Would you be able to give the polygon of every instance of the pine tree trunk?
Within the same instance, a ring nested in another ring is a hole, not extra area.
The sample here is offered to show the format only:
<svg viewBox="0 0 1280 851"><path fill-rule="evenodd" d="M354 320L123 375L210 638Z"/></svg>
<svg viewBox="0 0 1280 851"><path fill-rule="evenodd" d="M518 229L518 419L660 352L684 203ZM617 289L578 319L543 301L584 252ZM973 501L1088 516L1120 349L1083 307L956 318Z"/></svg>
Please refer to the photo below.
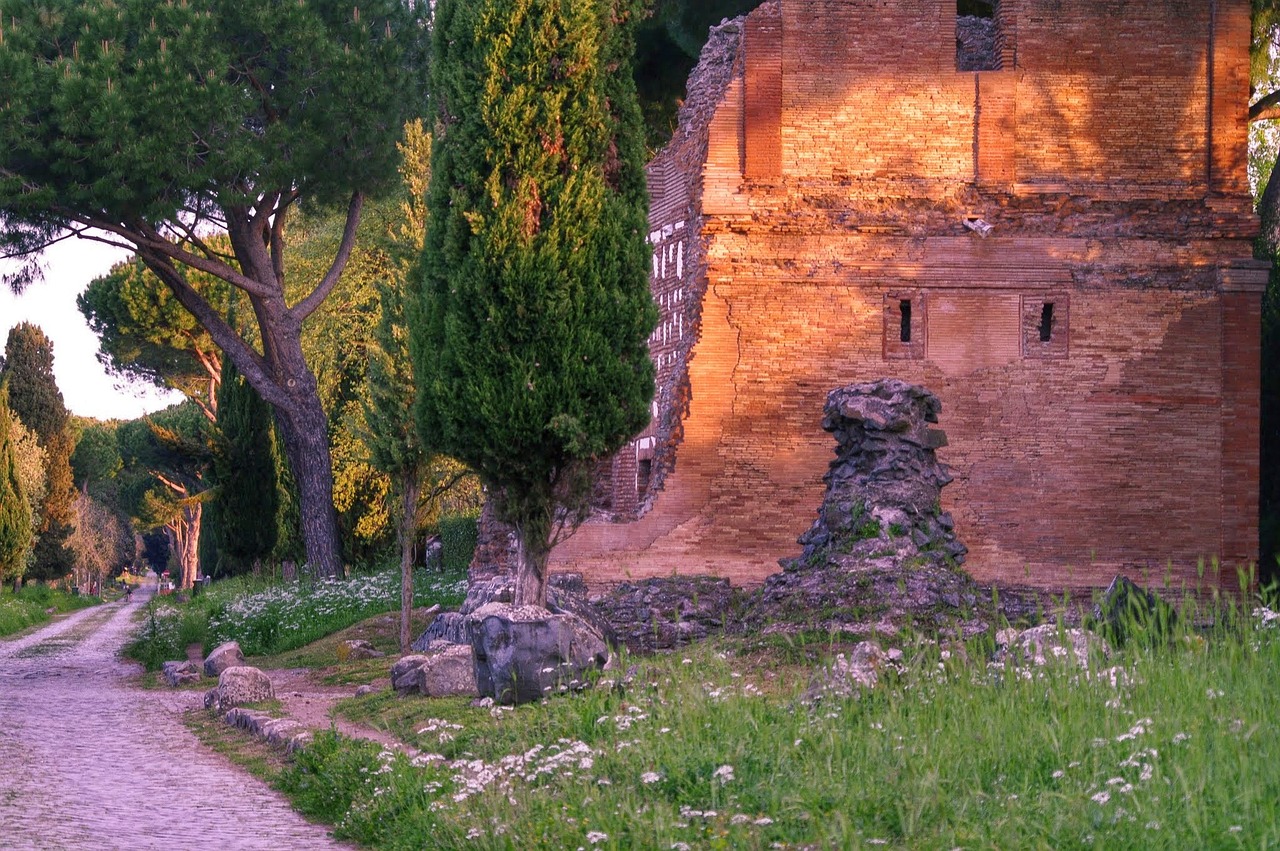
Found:
<svg viewBox="0 0 1280 851"><path fill-rule="evenodd" d="M398 533L401 552L401 610L399 640L401 654L408 654L411 641L410 619L413 601L413 572L415 557L416 513L420 490L419 478L415 475L405 475L402 487L401 514Z"/></svg>
<svg viewBox="0 0 1280 851"><path fill-rule="evenodd" d="M315 388L315 382L308 372L311 394L299 393L291 410L277 410L285 450L298 488L300 523L306 554L307 565L312 574L321 578L336 578L341 575L341 562L336 512L332 503L333 481L328 434L328 421Z"/></svg>

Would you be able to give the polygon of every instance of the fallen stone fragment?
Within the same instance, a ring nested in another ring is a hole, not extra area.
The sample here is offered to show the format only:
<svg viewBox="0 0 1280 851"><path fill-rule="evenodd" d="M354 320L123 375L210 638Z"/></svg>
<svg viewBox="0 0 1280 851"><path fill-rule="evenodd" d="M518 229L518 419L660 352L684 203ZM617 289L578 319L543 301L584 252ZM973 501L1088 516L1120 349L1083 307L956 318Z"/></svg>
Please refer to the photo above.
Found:
<svg viewBox="0 0 1280 851"><path fill-rule="evenodd" d="M368 640L353 639L340 642L336 653L340 661L350 661L385 657L384 653L378 650Z"/></svg>
<svg viewBox="0 0 1280 851"><path fill-rule="evenodd" d="M1072 663L1082 668L1088 668L1092 659L1110 658L1111 650L1106 641L1093 633L1082 629L1061 627L1056 624L1043 624L1010 636L1003 629L996 640L1006 639L1008 644L997 651L993 661L1020 666L1032 666L1041 667L1056 661L1063 663Z"/></svg>
<svg viewBox="0 0 1280 851"><path fill-rule="evenodd" d="M218 685L205 694L204 708L211 708L220 714L231 708L253 703L257 703L274 698L274 690L269 677L259 669L248 666L239 666L225 669L219 676Z"/></svg>
<svg viewBox="0 0 1280 851"><path fill-rule="evenodd" d="M246 664L244 655L238 643L233 640L220 645L210 652L204 661L203 666L205 675L212 678L219 677L223 671L231 667L242 666Z"/></svg>
<svg viewBox="0 0 1280 851"><path fill-rule="evenodd" d="M430 697L464 696L473 697L479 696L472 647L468 645L449 645L428 656L427 660L417 668L417 687L422 695Z"/></svg>
<svg viewBox="0 0 1280 851"><path fill-rule="evenodd" d="M165 661L162 666L162 673L169 686L176 687L198 681L202 678L200 667L190 661Z"/></svg>

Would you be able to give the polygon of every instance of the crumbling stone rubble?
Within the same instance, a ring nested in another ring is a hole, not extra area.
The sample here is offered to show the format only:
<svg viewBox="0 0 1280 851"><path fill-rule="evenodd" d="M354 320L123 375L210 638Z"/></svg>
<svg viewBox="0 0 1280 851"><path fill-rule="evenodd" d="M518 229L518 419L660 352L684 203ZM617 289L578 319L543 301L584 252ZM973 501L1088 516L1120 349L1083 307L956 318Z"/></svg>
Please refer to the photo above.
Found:
<svg viewBox="0 0 1280 851"><path fill-rule="evenodd" d="M836 458L825 477L828 489L814 525L800 537L802 556L780 561L783 571L770 577L752 602L746 621L750 628L809 628L865 634L894 633L909 623L936 628L953 623L964 637L987 629L987 622L976 611L991 600L990 593L958 569L967 550L955 535L951 517L940 508L940 490L953 479L934 451L946 444L945 433L935 427L942 404L928 390L893 379L833 389L825 404L823 427L837 438Z"/></svg>

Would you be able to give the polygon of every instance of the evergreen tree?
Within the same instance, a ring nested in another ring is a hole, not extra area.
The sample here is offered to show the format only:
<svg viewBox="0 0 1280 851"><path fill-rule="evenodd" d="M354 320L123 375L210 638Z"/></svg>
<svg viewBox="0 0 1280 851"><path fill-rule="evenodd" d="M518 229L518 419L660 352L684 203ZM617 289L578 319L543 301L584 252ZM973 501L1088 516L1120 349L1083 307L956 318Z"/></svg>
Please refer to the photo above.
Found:
<svg viewBox="0 0 1280 851"><path fill-rule="evenodd" d="M633 26L641 10L637 0L439 0L433 33L432 89L436 126L421 293L411 313L420 432L426 445L438 445L474 469L485 481L499 515L516 529L520 552L514 601L521 604L545 605L547 556L558 539L587 516L592 466L646 425L653 392L653 368L645 343L657 319L649 291L643 132L630 65Z"/></svg>
<svg viewBox="0 0 1280 851"><path fill-rule="evenodd" d="M168 0L0 0L0 81L0 249L10 256L38 259L39 251L69 233L131 248L274 409L302 503L300 514L309 563L320 575L335 576L341 568L326 415L301 340L302 328L333 291L351 255L366 198L395 184L396 143L405 120L419 113L424 3L378 0L357 3L220 0L175 3ZM301 298L285 293L286 231L292 212L304 203L344 211L341 239L319 275L309 278ZM191 268L214 275L248 296L257 325L257 341L238 333L188 276ZM37 275L31 263L4 277L20 287ZM211 224L227 235L230 253L208 238Z"/></svg>
<svg viewBox="0 0 1280 851"><path fill-rule="evenodd" d="M20 581L31 545L33 532L31 520L31 513L23 492L15 455L12 422L8 401L7 380L0 379L0 582Z"/></svg>
<svg viewBox="0 0 1280 851"><path fill-rule="evenodd" d="M218 573L240 574L270 556L276 544L279 503L273 447L271 409L238 372L232 362L225 361L223 367L218 398L217 436L210 471L210 484L215 496L206 502L202 539L211 538L216 541Z"/></svg>
<svg viewBox="0 0 1280 851"><path fill-rule="evenodd" d="M74 529L75 515L75 492L70 463L74 445L69 429L69 415L53 374L53 345L40 328L24 321L11 329L6 343L4 369L10 388L10 408L15 416L34 432L46 454L46 494L41 513L41 521L28 575L34 579L49 580L60 578L71 572L74 564L74 555L67 542Z"/></svg>

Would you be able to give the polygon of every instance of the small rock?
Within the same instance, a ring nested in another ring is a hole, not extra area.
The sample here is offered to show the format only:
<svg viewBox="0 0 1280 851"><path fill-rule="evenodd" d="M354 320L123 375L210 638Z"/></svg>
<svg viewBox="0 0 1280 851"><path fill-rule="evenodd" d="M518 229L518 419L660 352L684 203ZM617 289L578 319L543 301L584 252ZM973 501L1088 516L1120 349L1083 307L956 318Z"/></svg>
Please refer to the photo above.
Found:
<svg viewBox="0 0 1280 851"><path fill-rule="evenodd" d="M199 681L201 677L201 669L192 661L165 661L162 666L162 673L166 681L170 686L175 687Z"/></svg>
<svg viewBox="0 0 1280 851"><path fill-rule="evenodd" d="M423 654L410 654L402 657L393 664L390 673L393 688L400 694L404 694L417 687L417 669L431 657Z"/></svg>
<svg viewBox="0 0 1280 851"><path fill-rule="evenodd" d="M274 691L270 680L265 673L256 668L242 665L225 669L219 676L218 686L206 693L204 701L205 708L212 708L220 714L231 708L273 699Z"/></svg>
<svg viewBox="0 0 1280 851"><path fill-rule="evenodd" d="M355 691L355 696L359 697L371 694L376 693L377 689L371 684L366 684L358 687Z"/></svg>
<svg viewBox="0 0 1280 851"><path fill-rule="evenodd" d="M337 649L338 661L351 661L365 659L380 658L386 656L383 652L378 650L369 642L365 640L353 639L340 642Z"/></svg>
<svg viewBox="0 0 1280 851"><path fill-rule="evenodd" d="M204 660L203 667L205 675L211 678L219 677L228 668L246 665L245 658L239 644L233 640L217 646Z"/></svg>
<svg viewBox="0 0 1280 851"><path fill-rule="evenodd" d="M890 657L877 643L864 641L855 646L849 654L840 653L832 663L818 673L805 693L804 701L812 704L826 697L845 698L856 696L861 690L874 688L878 682L878 672L891 662Z"/></svg>
<svg viewBox="0 0 1280 851"><path fill-rule="evenodd" d="M1020 633L995 655L995 661L1021 665L1044 666L1055 660L1072 663L1084 668L1089 667L1091 655L1107 659L1112 654L1107 642L1087 630L1061 627L1055 624L1043 624Z"/></svg>
<svg viewBox="0 0 1280 851"><path fill-rule="evenodd" d="M1093 609L1091 626L1098 630L1109 640L1118 645L1125 643L1129 638L1141 635L1150 638L1166 639L1177 622L1177 614L1175 609L1151 591L1142 588L1124 576L1116 576Z"/></svg>

